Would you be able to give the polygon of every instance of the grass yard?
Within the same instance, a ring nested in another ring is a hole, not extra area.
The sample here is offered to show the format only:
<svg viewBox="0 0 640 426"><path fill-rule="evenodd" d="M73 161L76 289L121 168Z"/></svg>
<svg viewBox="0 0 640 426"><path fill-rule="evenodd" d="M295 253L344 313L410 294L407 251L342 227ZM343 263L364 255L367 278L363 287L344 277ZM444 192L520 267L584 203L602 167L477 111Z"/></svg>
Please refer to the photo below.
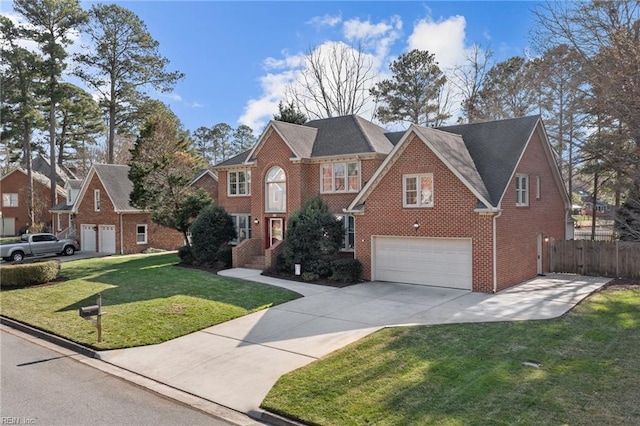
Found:
<svg viewBox="0 0 640 426"><path fill-rule="evenodd" d="M263 402L263 408L310 424L331 425L514 425L639 425L640 419L640 288L626 290L605 290L590 297L562 318L544 321L426 326L385 329L323 359L282 377ZM539 363L540 368L523 365L527 360Z"/></svg>
<svg viewBox="0 0 640 426"><path fill-rule="evenodd" d="M96 349L114 349L159 343L275 305L298 298L299 294L283 289L219 276L199 270L177 267L178 256L173 254L142 255L80 260L62 264L61 276L68 280L54 284L0 292L0 314L21 321ZM78 307L96 304L97 293L103 294L103 341L97 344L97 331L92 322L79 318Z"/></svg>

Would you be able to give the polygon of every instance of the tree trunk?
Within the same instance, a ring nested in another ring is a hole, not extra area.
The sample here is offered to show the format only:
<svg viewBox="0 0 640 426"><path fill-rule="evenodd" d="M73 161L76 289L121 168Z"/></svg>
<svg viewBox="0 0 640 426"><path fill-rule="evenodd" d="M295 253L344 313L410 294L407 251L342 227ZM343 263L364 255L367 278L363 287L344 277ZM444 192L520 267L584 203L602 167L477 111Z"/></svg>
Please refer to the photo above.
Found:
<svg viewBox="0 0 640 426"><path fill-rule="evenodd" d="M29 225L34 224L35 220L33 185L33 175L32 168L30 139L31 135L31 130L26 122L23 126L23 147L24 159L26 166L28 179L27 192L27 206Z"/></svg>
<svg viewBox="0 0 640 426"><path fill-rule="evenodd" d="M57 183L56 162L55 149L56 151L55 118L55 100L52 98L50 105L49 118L49 126L50 148L50 176L49 174L51 190L50 195L50 208L57 204Z"/></svg>
<svg viewBox="0 0 640 426"><path fill-rule="evenodd" d="M594 187L592 201L592 214L591 237L591 241L595 240L596 222L597 201L598 189L598 171L599 167L598 165L594 174Z"/></svg>

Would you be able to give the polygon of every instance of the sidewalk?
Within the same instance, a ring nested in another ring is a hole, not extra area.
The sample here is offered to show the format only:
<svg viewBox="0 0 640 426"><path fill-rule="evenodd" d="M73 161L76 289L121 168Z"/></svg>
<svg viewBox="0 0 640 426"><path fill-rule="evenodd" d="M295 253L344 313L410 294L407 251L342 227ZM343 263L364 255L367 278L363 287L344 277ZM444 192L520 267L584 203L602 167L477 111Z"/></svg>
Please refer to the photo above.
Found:
<svg viewBox="0 0 640 426"><path fill-rule="evenodd" d="M222 275L283 287L302 294L302 298L157 345L100 352L99 357L104 361L151 379L259 419L262 415L259 405L279 377L364 337L383 327L405 325L547 319L562 315L587 296L607 283L610 279L569 275L552 275L537 278L497 294L485 294L453 289L384 282L370 282L343 288L328 287L282 280L260 275L260 271L244 269L221 271Z"/></svg>

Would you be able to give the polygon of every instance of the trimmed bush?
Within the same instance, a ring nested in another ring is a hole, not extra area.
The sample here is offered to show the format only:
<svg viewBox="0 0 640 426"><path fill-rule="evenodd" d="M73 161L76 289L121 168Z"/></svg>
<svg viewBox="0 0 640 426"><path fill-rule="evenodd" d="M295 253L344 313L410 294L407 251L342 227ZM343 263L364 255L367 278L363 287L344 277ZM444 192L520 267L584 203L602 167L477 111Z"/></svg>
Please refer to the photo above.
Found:
<svg viewBox="0 0 640 426"><path fill-rule="evenodd" d="M221 206L211 205L202 210L191 226L192 240L191 246L194 259L196 264L204 266L211 266L220 260L218 257L219 252L223 245L236 238L236 231L231 217Z"/></svg>
<svg viewBox="0 0 640 426"><path fill-rule="evenodd" d="M57 278L60 270L60 262L57 260L24 264L7 265L0 268L0 288L17 288L46 283Z"/></svg>
<svg viewBox="0 0 640 426"><path fill-rule="evenodd" d="M222 263L224 267L228 268L232 266L232 247L228 245L219 249L216 256L218 261Z"/></svg>
<svg viewBox="0 0 640 426"><path fill-rule="evenodd" d="M178 250L178 255L182 263L188 264L189 265L193 265L195 261L194 258L192 250L190 246L185 245L185 246L180 247Z"/></svg>
<svg viewBox="0 0 640 426"><path fill-rule="evenodd" d="M337 258L344 238L344 230L342 222L331 213L327 204L319 196L306 201L301 210L293 213L287 223L287 228L280 259L278 259L278 268L282 267L286 271L293 272L295 264L300 264L303 271L312 272L321 277L328 277L331 273L331 261Z"/></svg>
<svg viewBox="0 0 640 426"><path fill-rule="evenodd" d="M336 281L354 283L358 281L361 275L363 267L361 262L356 259L339 259L332 262L331 266L332 272L330 279Z"/></svg>

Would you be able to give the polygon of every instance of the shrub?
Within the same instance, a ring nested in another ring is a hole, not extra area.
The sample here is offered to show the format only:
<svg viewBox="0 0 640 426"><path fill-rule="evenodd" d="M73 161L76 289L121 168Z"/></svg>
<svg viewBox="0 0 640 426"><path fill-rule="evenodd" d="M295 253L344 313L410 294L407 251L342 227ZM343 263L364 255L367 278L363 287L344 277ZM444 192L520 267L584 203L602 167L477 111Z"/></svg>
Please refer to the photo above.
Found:
<svg viewBox="0 0 640 426"><path fill-rule="evenodd" d="M301 279L304 281L309 282L319 279L319 275L313 272L303 272L301 275Z"/></svg>
<svg viewBox="0 0 640 426"><path fill-rule="evenodd" d="M178 255L182 263L188 264L189 265L193 265L195 261L191 247L186 245L181 247L178 250Z"/></svg>
<svg viewBox="0 0 640 426"><path fill-rule="evenodd" d="M207 266L211 266L219 260L218 255L221 247L236 237L236 231L231 217L221 206L211 205L201 211L196 219L191 226L192 241L191 246L194 259L196 264Z"/></svg>
<svg viewBox="0 0 640 426"><path fill-rule="evenodd" d="M60 270L60 262L57 260L40 262L24 264L6 265L0 268L0 287L5 288L18 288L31 285L42 284L53 280L57 278Z"/></svg>
<svg viewBox="0 0 640 426"><path fill-rule="evenodd" d="M221 247L218 251L216 255L217 259L223 266L223 267L228 268L232 266L232 247L228 245Z"/></svg>
<svg viewBox="0 0 640 426"><path fill-rule="evenodd" d="M332 262L331 266L332 272L330 279L336 281L353 283L358 281L361 275L363 267L361 262L356 259L339 259Z"/></svg>
<svg viewBox="0 0 640 426"><path fill-rule="evenodd" d="M282 256L283 269L292 272L295 264L300 264L303 271L312 272L320 276L327 277L330 273L330 262L337 257L344 238L343 224L330 212L327 204L318 197L306 201L301 210L293 213L287 223L286 237L283 243Z"/></svg>

